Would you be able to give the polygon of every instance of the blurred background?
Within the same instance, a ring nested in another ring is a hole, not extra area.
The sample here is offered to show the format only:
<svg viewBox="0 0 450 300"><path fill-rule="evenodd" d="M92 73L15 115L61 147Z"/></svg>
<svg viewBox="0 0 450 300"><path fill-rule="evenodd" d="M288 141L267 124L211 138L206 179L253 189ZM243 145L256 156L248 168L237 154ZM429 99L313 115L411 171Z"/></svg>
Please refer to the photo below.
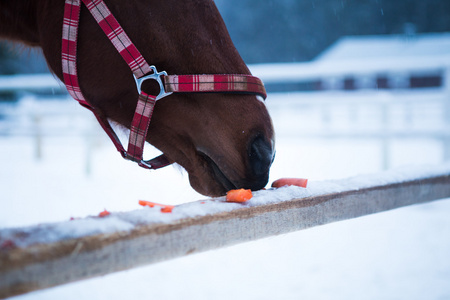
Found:
<svg viewBox="0 0 450 300"><path fill-rule="evenodd" d="M305 0L215 0L236 46L253 73L265 82L269 95L266 102L276 129L277 156L271 171L270 182L281 177L301 177L317 180L338 179L413 165L440 165L450 159L450 0L360 0ZM209 252L18 297L25 299L118 299L123 297L169 299L353 299L450 299L450 279L450 204L446 201L411 207ZM22 226L99 214L104 209L114 212L137 209L139 199L172 204L185 203L203 198L191 189L184 171L171 167L153 172L140 169L122 159L90 113L68 97L63 85L50 74L38 49L28 49L0 41L0 228ZM155 149L147 149L147 158L158 153Z"/></svg>

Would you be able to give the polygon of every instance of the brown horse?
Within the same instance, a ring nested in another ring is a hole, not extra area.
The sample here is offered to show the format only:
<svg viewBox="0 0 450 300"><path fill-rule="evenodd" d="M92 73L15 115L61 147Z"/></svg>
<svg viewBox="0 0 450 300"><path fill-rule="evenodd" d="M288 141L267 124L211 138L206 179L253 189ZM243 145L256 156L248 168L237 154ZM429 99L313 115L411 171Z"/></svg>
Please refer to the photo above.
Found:
<svg viewBox="0 0 450 300"><path fill-rule="evenodd" d="M239 188L261 189L266 185L273 156L274 133L270 117L264 104L254 96L231 94L175 94L157 102L146 140L163 152L171 162L176 162L187 170L192 187L200 193L212 196L222 195L230 189ZM107 5L146 60L169 74L251 74L235 48L213 0L167 0L161 1L139 0L107 0ZM80 20L77 65L81 89L90 104L111 120L129 129L137 101L136 85L128 67L83 5ZM64 0L0 0L0 37L41 48L51 70L62 80L61 51L61 41ZM145 88L150 90L157 89L151 85Z"/></svg>

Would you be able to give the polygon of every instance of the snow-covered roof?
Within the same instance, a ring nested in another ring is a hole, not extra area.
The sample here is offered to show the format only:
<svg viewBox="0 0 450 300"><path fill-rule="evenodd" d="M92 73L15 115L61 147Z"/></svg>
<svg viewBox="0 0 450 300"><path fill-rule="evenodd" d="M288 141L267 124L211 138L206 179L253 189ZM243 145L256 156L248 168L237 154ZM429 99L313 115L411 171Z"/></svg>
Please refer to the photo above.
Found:
<svg viewBox="0 0 450 300"><path fill-rule="evenodd" d="M450 32L445 33L418 34L412 35L389 35L367 36L348 36L340 39L326 50L316 57L316 60L323 61L357 60L370 58L374 59L424 57L450 56Z"/></svg>

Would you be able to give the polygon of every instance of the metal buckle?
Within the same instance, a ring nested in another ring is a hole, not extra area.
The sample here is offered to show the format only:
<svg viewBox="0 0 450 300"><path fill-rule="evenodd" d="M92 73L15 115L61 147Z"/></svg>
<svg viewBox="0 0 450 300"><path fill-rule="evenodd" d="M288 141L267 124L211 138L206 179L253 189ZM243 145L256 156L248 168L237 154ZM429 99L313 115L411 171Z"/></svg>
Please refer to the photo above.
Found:
<svg viewBox="0 0 450 300"><path fill-rule="evenodd" d="M125 152L123 153L122 154L123 158L126 160L132 161L138 163L139 166L149 169L153 169L153 167L150 163L151 160L137 159L127 154L129 153Z"/></svg>
<svg viewBox="0 0 450 300"><path fill-rule="evenodd" d="M167 72L166 71L158 72L155 66L154 67L153 65L149 67L153 70L153 73L142 77L138 78L133 74L136 83L137 89L139 94L141 94L142 90L141 88L142 84L145 80L152 79L158 82L160 88L160 92L156 97L156 101L169 95L173 93L171 92L166 92L164 86L164 84L161 78L163 76L167 76Z"/></svg>
<svg viewBox="0 0 450 300"><path fill-rule="evenodd" d="M149 163L152 160L148 160L146 161L142 159L140 162L137 163L142 167L150 169L152 169L155 167Z"/></svg>

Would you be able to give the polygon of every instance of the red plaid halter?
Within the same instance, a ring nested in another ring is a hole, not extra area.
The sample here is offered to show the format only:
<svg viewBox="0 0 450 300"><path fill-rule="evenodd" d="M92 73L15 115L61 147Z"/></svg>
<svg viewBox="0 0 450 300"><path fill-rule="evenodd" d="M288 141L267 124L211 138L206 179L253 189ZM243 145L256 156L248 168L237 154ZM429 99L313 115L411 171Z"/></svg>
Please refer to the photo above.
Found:
<svg viewBox="0 0 450 300"><path fill-rule="evenodd" d="M137 106L131 125L128 147L126 151L106 118L98 113L95 108L90 105L83 95L78 82L76 61L77 55L77 36L80 12L81 0L66 0L63 24L62 41L62 62L64 82L70 95L82 105L92 111L102 127L123 157L136 162L142 167L149 169L157 169L169 165L169 160L163 155L147 161L143 161L143 149L154 107L157 101L173 93L206 92L229 92L255 94L267 98L264 86L260 79L249 75L169 75L165 72L158 72L155 67L149 65L134 45L108 8L103 0L82 0L104 32L129 66L135 78L139 95ZM156 96L147 94L141 90L142 82L149 79L155 80L159 83L160 93Z"/></svg>

